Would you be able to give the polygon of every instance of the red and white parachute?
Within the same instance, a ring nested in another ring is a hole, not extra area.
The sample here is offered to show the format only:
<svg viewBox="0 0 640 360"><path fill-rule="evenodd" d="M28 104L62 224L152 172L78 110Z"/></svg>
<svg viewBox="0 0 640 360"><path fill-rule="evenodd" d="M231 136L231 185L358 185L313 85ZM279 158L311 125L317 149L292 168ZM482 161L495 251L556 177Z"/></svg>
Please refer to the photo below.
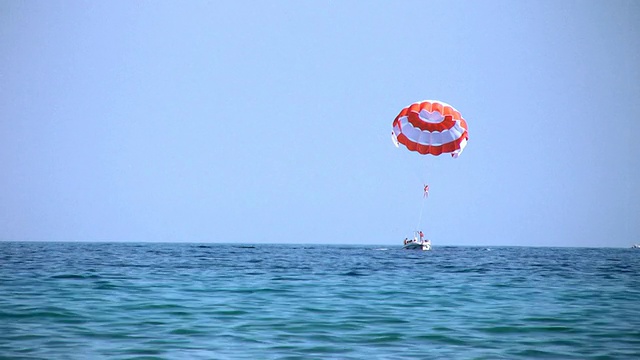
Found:
<svg viewBox="0 0 640 360"><path fill-rule="evenodd" d="M449 104L435 100L427 100L414 103L402 109L393 122L392 139L397 148L401 143L408 149L425 155L429 154L437 156L443 153L450 153L454 158L459 156L465 148L469 137L467 123L458 111Z"/></svg>

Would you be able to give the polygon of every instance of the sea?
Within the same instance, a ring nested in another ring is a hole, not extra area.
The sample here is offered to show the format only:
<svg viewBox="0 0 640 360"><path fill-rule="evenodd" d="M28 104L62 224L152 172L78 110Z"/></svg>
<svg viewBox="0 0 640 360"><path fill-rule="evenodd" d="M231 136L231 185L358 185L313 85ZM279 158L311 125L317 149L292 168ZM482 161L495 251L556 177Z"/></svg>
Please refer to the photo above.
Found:
<svg viewBox="0 0 640 360"><path fill-rule="evenodd" d="M433 251L406 251L399 246L255 244L19 242L0 242L0 359L582 359L640 359L640 250L628 248L474 247L434 246Z"/></svg>

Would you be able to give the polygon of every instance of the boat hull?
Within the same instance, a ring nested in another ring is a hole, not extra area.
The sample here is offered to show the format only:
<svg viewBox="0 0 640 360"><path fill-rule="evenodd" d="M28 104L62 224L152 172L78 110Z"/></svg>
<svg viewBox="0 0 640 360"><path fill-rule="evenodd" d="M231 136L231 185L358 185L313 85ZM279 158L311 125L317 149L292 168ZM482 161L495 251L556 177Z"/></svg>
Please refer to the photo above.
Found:
<svg viewBox="0 0 640 360"><path fill-rule="evenodd" d="M426 242L421 243L419 242L409 242L403 246L403 249L408 250L418 250L427 251L431 250L431 244Z"/></svg>

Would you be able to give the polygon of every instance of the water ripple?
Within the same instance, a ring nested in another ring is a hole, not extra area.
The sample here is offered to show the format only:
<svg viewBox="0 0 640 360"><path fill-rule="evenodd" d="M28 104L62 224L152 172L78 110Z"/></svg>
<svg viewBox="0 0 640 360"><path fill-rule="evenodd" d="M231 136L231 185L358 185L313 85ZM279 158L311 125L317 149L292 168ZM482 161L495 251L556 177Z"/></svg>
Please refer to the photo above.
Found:
<svg viewBox="0 0 640 360"><path fill-rule="evenodd" d="M21 359L184 359L238 358L301 359L313 358L456 359L621 359L640 358L640 252L622 249L486 248L439 247L430 252L409 252L394 248L343 246L172 244L0 243L0 358Z"/></svg>

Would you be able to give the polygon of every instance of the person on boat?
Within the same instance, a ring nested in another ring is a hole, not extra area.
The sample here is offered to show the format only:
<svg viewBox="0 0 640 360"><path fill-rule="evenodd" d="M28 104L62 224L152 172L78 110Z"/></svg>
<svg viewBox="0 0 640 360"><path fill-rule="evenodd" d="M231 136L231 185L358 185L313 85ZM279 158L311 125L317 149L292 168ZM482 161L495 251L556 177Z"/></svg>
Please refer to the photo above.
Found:
<svg viewBox="0 0 640 360"><path fill-rule="evenodd" d="M422 243L423 239L424 236L422 231L419 231L420 240Z"/></svg>
<svg viewBox="0 0 640 360"><path fill-rule="evenodd" d="M404 244L405 246L408 242L408 238L406 236L404 240Z"/></svg>

